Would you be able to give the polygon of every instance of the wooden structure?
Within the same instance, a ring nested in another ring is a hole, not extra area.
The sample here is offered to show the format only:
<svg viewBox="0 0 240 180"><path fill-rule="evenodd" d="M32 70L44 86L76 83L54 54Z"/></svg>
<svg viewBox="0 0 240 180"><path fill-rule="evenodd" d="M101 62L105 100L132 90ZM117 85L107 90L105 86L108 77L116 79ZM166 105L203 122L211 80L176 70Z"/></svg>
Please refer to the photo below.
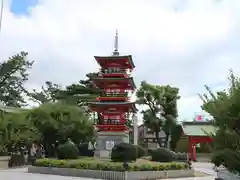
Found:
<svg viewBox="0 0 240 180"><path fill-rule="evenodd" d="M115 50L112 56L95 56L96 60L101 67L100 76L96 77L92 79L95 86L102 90L102 95L99 97L97 97L97 102L93 102L89 103L90 110L97 112L99 116L99 119L96 126L100 131L124 131L128 130L126 123L131 113L135 113L136 111L135 103L129 101L129 96L128 98L129 91L134 91L136 87L133 78L129 75L135 66L132 60L132 55L124 56L120 56L117 48L118 36L116 33L115 46Z"/></svg>
<svg viewBox="0 0 240 180"><path fill-rule="evenodd" d="M182 125L183 135L188 137L188 156L191 160L195 161L197 160L196 153L196 145L199 143L209 143L213 142L213 138L210 135L213 133L215 133L215 128L212 123L213 122L207 121L195 121L191 122L183 122Z"/></svg>

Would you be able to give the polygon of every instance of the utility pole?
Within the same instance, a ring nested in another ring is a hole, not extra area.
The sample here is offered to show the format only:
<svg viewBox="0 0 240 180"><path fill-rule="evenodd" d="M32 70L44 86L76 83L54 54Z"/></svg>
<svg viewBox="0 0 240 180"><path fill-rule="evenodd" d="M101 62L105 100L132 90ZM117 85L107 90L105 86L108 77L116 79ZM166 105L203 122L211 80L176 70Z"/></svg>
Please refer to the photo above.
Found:
<svg viewBox="0 0 240 180"><path fill-rule="evenodd" d="M133 131L134 135L134 145L138 145L138 120L136 115L134 115L133 118L134 127Z"/></svg>
<svg viewBox="0 0 240 180"><path fill-rule="evenodd" d="M1 0L0 14L0 34L1 32L2 26L3 12L4 0Z"/></svg>

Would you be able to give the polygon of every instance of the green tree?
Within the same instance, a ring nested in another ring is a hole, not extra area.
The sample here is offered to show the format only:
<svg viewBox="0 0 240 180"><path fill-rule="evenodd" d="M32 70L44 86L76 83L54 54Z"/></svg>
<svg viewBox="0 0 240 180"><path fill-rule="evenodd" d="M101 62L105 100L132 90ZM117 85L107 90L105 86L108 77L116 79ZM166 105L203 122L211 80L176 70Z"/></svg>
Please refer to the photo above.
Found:
<svg viewBox="0 0 240 180"><path fill-rule="evenodd" d="M64 143L69 137L74 143L78 144L81 142L86 142L91 141L94 137L93 124L79 107L71 105L68 105L64 103L48 103L40 105L41 106L30 111L28 115L28 119L32 122L41 135L41 140L44 144L45 148L48 152L52 151L52 144L56 144L56 141Z"/></svg>
<svg viewBox="0 0 240 180"><path fill-rule="evenodd" d="M53 82L47 81L46 81L44 86L41 87L41 91L38 92L36 89L33 89L33 92L29 92L27 95L31 98L29 99L39 104L41 104L49 102L56 102L59 97L58 97L60 93L60 85L52 83Z"/></svg>
<svg viewBox="0 0 240 180"><path fill-rule="evenodd" d="M12 146L16 146L16 147L21 144L26 144L26 143L35 141L39 140L39 133L28 119L26 119L27 115L27 111L22 110L15 113L9 113L3 112L3 114L1 114L0 121L0 152L5 152L7 151L7 147Z"/></svg>
<svg viewBox="0 0 240 180"><path fill-rule="evenodd" d="M236 173L240 173L240 113L240 100L239 102L240 96L240 79L234 76L233 72L230 70L229 83L229 89L220 91L215 94L211 91L209 87L206 87L208 93L204 94L200 96L203 101L202 109L209 113L213 117L214 121L213 122L216 127L216 133L212 135L214 139L213 153L213 157L212 161L213 161L215 165L219 166L221 165L225 166L228 170Z"/></svg>
<svg viewBox="0 0 240 180"><path fill-rule="evenodd" d="M89 73L86 75L87 79L85 80L80 80L79 83L75 84L76 83L66 86L66 88L62 91L61 92L59 96L59 99L64 101L68 103L69 104L74 104L83 107L87 108L87 102L96 100L96 97L100 95L100 90L94 86L94 85L92 82L92 78L98 76L98 73Z"/></svg>
<svg viewBox="0 0 240 180"><path fill-rule="evenodd" d="M21 107L22 105L26 105L23 95L26 91L24 87L24 83L28 80L29 72L28 72L31 67L32 67L33 63L33 61L28 61L27 58L28 53L24 52L15 55L11 57L6 61L1 62L0 65L0 94L1 94L0 98L0 102L5 105L8 106L17 107Z"/></svg>
<svg viewBox="0 0 240 180"><path fill-rule="evenodd" d="M172 87L168 85L164 86L154 85L148 84L147 82L143 81L141 85L136 94L137 96L137 104L146 106L146 110L142 111L143 116L144 124L154 132L159 146L162 146L160 141L159 134L160 130L161 132L161 128L166 134L166 140L163 146L167 146L167 144L170 134L176 135L174 136L176 137L172 137L176 144L180 137L180 134L175 133L171 133L176 130L177 130L176 119L178 115L177 106L177 101L180 97L178 88Z"/></svg>

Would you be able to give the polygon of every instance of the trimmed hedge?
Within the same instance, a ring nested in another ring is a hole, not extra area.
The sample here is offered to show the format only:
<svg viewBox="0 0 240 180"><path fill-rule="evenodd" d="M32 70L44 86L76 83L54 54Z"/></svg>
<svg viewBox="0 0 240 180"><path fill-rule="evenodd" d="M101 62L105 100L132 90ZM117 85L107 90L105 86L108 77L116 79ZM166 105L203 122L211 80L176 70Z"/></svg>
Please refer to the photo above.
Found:
<svg viewBox="0 0 240 180"><path fill-rule="evenodd" d="M131 171L158 171L171 170L175 170L188 169L188 165L185 163L148 163L144 164L140 163L129 163L128 169L124 169L123 164L121 163L116 163L104 160L100 161L96 160L96 161L92 159L92 160L81 159L75 160L68 160L46 159L38 159L35 164L35 166L44 167L49 167L66 168L87 169L92 170L121 171L126 171L124 170Z"/></svg>
<svg viewBox="0 0 240 180"><path fill-rule="evenodd" d="M57 153L57 157L60 159L77 159L79 155L79 151L77 147L74 143L70 142L65 142L67 143L58 146Z"/></svg>
<svg viewBox="0 0 240 180"><path fill-rule="evenodd" d="M83 143L78 146L78 147L80 155L81 156L93 157L94 155L94 150L92 149L88 149L88 143Z"/></svg>
<svg viewBox="0 0 240 180"><path fill-rule="evenodd" d="M150 151L152 152L150 153L153 161L161 162L165 162L180 161L186 162L188 160L187 155L186 153L175 152L170 150L166 148L159 148L155 150Z"/></svg>
<svg viewBox="0 0 240 180"><path fill-rule="evenodd" d="M111 156L111 160L115 162L133 161L136 161L137 157L137 147L131 144L125 143L121 143L116 145L112 148Z"/></svg>
<svg viewBox="0 0 240 180"><path fill-rule="evenodd" d="M175 160L175 157L173 152L166 148L159 148L155 150L154 149L151 153L152 159L152 161L163 162L171 162Z"/></svg>
<svg viewBox="0 0 240 180"><path fill-rule="evenodd" d="M175 158L175 160L180 161L187 161L188 160L187 155L186 153L174 152L173 151Z"/></svg>
<svg viewBox="0 0 240 180"><path fill-rule="evenodd" d="M146 149L139 145L136 146L137 150L137 158L140 158L148 155L148 153Z"/></svg>

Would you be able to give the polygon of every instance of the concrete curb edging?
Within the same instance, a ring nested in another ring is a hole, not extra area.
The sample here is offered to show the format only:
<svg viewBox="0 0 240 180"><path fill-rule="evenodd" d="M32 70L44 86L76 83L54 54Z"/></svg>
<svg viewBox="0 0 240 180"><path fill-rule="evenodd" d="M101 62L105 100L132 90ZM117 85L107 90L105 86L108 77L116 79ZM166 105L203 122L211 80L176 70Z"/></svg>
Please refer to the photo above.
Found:
<svg viewBox="0 0 240 180"><path fill-rule="evenodd" d="M232 180L239 180L240 179L240 175L234 174L228 171L224 168L220 168L222 169L218 169L217 172L217 177L221 179Z"/></svg>
<svg viewBox="0 0 240 180"><path fill-rule="evenodd" d="M104 179L119 180L148 180L166 178L194 177L195 173L195 171L190 169L186 170L179 170L159 171L145 171L125 172L108 171L94 170L80 169L68 168L64 168L46 167L42 167L30 166L32 167L28 167L28 173L50 174L54 175L69 176L79 177L92 178Z"/></svg>

